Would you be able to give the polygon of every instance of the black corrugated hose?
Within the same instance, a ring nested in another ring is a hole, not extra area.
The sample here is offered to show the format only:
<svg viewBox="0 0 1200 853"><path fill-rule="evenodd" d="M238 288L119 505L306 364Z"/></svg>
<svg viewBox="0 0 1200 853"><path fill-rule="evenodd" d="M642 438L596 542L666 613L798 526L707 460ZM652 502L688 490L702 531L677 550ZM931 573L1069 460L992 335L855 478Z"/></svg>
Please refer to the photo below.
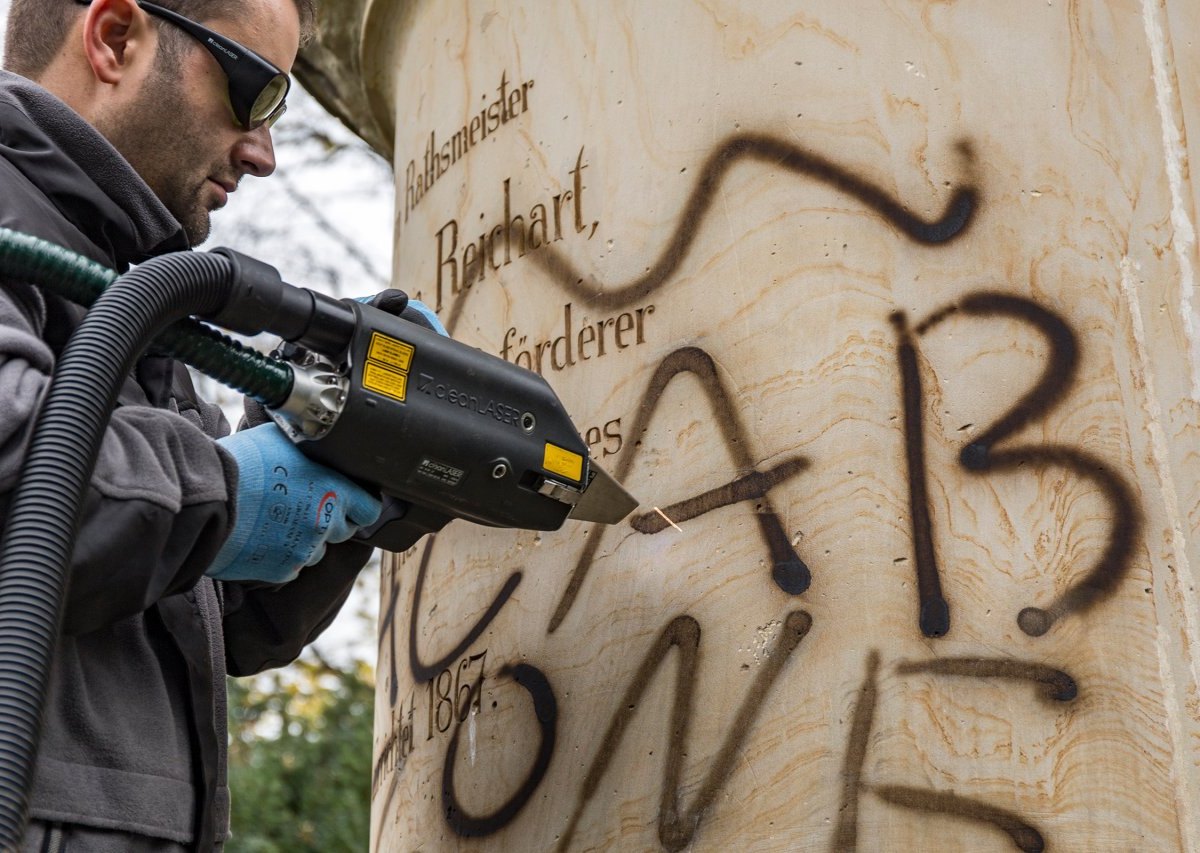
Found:
<svg viewBox="0 0 1200 853"><path fill-rule="evenodd" d="M168 327L157 340L155 346L211 377L269 407L281 405L291 393L292 373L290 367L244 346L213 328L191 319L183 319ZM39 238L0 227L0 273L6 278L41 287L84 307L90 307L117 277L116 272L62 247Z"/></svg>
<svg viewBox="0 0 1200 853"><path fill-rule="evenodd" d="M11 506L0 552L0 851L18 850L24 830L46 688L61 615L63 597L82 498L93 471L98 450L121 384L150 341L172 322L192 314L211 314L222 308L231 290L232 263L222 256L205 253L182 253L157 257L118 279L92 307L68 344L55 370Z"/></svg>

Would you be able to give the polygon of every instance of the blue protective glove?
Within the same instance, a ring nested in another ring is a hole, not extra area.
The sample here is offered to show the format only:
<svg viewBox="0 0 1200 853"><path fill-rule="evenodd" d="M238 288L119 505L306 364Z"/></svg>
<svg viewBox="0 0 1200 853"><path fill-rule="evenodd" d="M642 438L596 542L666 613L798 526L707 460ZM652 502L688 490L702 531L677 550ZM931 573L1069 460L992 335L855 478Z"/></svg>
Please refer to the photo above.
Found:
<svg viewBox="0 0 1200 853"><path fill-rule="evenodd" d="M442 336L449 337L449 334L434 311L420 301L408 297L403 291L389 288L377 294L355 298L355 301L371 305L399 317L431 329Z"/></svg>
<svg viewBox="0 0 1200 853"><path fill-rule="evenodd" d="M344 476L305 457L274 423L267 423L217 440L235 458L239 471L235 527L206 574L218 580L281 583L294 579L302 567L315 564L324 556L326 544L347 541L363 526L371 524L381 515L381 501Z"/></svg>
<svg viewBox="0 0 1200 853"><path fill-rule="evenodd" d="M422 316L433 330L442 336L449 337L449 334L443 325L435 312L423 303L417 300L409 300L408 305L408 310L413 311ZM413 319L411 316L405 319Z"/></svg>

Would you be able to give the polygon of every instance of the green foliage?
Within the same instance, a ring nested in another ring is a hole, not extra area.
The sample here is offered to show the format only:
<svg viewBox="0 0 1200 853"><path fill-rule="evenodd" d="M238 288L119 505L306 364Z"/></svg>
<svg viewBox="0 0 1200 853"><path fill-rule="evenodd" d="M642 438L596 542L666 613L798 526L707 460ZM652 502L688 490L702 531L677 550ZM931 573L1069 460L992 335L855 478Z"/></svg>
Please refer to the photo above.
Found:
<svg viewBox="0 0 1200 853"><path fill-rule="evenodd" d="M369 665L360 662L348 673L319 660L304 659L281 671L253 678L229 680L230 738L229 776L232 795L232 838L225 848L230 853L284 853L362 851L368 848L374 684Z"/></svg>

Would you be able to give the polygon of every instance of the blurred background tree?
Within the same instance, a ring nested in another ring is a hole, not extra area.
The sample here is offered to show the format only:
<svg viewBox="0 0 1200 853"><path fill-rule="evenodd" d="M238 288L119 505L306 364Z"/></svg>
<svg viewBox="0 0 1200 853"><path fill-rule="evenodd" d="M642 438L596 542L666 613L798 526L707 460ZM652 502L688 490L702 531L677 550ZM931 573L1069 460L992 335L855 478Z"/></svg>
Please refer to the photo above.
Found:
<svg viewBox="0 0 1200 853"><path fill-rule="evenodd" d="M232 814L234 837L226 848L251 853L288 853L365 850L369 842L369 787L374 695L373 674L368 663L358 660L352 667L334 666L312 653L286 670L256 679L230 679L230 784L233 791Z"/></svg>
<svg viewBox="0 0 1200 853"><path fill-rule="evenodd" d="M376 643L375 616L378 610L378 559L361 574L355 593L333 625L294 665L251 679L229 679L230 778L234 837L225 849L230 853L271 853L363 851L368 847ZM371 294L390 285L394 194L391 166L324 109L298 85L293 86L286 117L272 130L278 169L268 180L244 179L227 207L213 216L213 233L203 248L226 245L276 266L288 282L339 297ZM221 404L235 426L241 399L224 387L198 375L197 386L207 398ZM0 0L0 51L10 1ZM270 341L250 340L251 345L267 350Z"/></svg>

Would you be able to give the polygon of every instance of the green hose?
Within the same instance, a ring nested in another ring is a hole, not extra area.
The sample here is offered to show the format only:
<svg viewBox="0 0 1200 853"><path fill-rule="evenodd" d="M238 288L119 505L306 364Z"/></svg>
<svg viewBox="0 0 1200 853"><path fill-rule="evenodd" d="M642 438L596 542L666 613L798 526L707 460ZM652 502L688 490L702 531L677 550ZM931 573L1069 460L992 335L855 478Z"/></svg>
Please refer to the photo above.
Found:
<svg viewBox="0 0 1200 853"><path fill-rule="evenodd" d="M281 406L292 392L293 371L286 363L272 359L195 320L190 319L176 322L156 339L155 346L203 373L269 407ZM79 305L90 307L100 295L117 277L116 272L48 241L0 227L0 277L37 285Z"/></svg>

